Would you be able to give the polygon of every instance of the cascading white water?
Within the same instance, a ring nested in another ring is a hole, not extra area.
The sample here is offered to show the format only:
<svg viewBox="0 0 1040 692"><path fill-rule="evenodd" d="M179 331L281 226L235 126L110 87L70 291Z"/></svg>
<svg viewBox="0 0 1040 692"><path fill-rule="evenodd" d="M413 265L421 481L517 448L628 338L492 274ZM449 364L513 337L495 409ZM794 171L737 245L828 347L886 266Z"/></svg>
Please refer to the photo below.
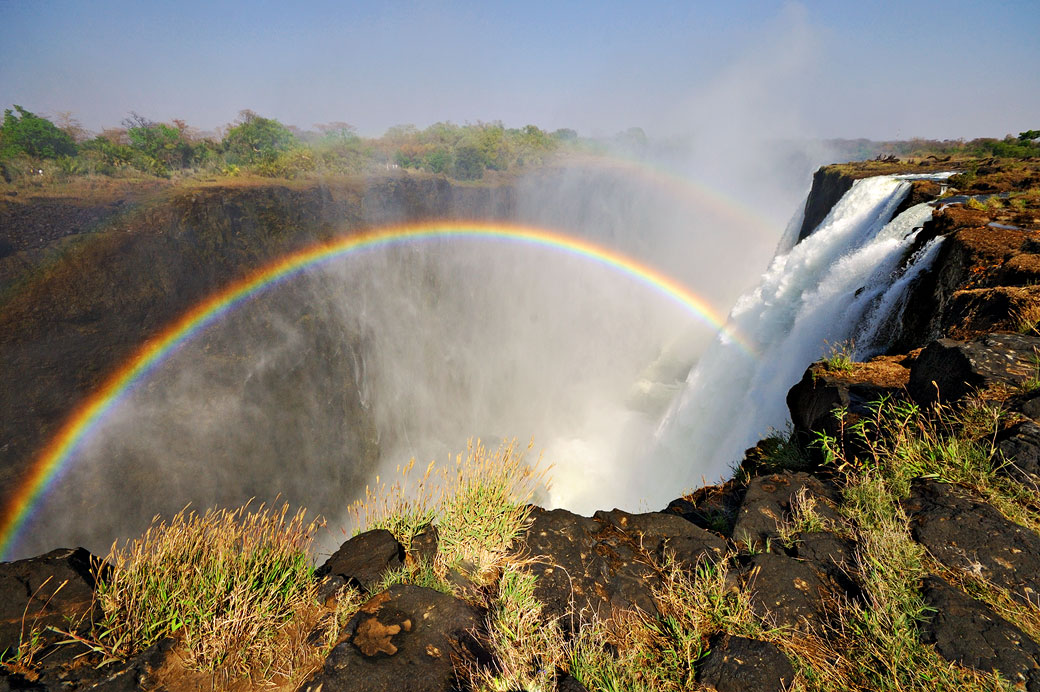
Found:
<svg viewBox="0 0 1040 692"><path fill-rule="evenodd" d="M940 240L933 240L907 262L902 262L920 227L932 214L926 203L908 209L889 221L910 189L909 176L884 176L858 180L808 238L790 248L783 243L758 287L738 301L729 319L755 350L751 357L735 343L721 338L711 346L687 378L686 385L657 429L655 447L648 453L658 473L672 476L667 481L658 476L646 489L651 496L653 488L691 488L729 476L745 450L772 429L783 429L790 421L783 394L800 379L806 367L826 353L829 344L854 341L856 358L865 358L884 350L893 337L892 328L902 311L907 288L932 262ZM663 497L649 497L650 503L668 501Z"/></svg>

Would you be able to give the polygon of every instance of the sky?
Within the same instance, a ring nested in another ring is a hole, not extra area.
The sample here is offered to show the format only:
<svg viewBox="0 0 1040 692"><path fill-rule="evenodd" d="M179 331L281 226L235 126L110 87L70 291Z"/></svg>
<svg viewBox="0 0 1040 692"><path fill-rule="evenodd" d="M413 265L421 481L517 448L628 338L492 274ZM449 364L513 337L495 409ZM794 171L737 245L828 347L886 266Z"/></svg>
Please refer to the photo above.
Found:
<svg viewBox="0 0 1040 692"><path fill-rule="evenodd" d="M353 124L363 136L378 136L392 125L497 121L516 127L531 123L550 130L568 127L588 136L608 136L633 126L659 137L751 130L774 137L963 138L998 136L1040 127L1040 1L821 1L587 1L361 2L232 2L183 0L176 2L0 0L0 103L51 116L68 111L91 131L118 125L132 110L156 122L179 118L204 131L225 126L244 108L304 129L335 120Z"/></svg>

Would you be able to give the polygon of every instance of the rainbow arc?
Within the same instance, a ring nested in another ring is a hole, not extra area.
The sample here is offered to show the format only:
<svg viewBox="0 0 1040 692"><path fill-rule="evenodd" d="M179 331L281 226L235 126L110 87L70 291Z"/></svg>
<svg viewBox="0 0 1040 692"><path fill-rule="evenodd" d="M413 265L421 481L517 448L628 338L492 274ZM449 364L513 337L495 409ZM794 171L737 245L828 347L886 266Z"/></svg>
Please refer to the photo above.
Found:
<svg viewBox="0 0 1040 692"><path fill-rule="evenodd" d="M71 462L79 446L136 384L144 379L181 345L221 319L224 315L256 294L311 269L359 251L441 239L494 239L570 253L613 269L632 280L651 287L682 307L695 318L719 333L720 337L733 343L750 358L755 354L743 337L704 301L677 281L632 258L588 241L545 229L500 223L466 222L442 222L380 228L332 240L297 251L271 263L232 283L201 302L147 341L77 408L31 464L30 470L0 515L0 559L6 559L35 508Z"/></svg>

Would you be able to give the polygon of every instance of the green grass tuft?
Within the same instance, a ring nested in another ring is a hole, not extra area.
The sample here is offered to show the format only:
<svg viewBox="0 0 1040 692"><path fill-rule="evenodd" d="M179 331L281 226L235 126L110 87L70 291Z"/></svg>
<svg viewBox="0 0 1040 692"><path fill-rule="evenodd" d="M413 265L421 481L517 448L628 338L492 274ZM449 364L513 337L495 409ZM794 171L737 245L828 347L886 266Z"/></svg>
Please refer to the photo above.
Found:
<svg viewBox="0 0 1040 692"><path fill-rule="evenodd" d="M202 516L182 510L168 523L155 520L143 537L111 551L107 561L113 566L112 576L99 584L97 597L104 614L95 628L96 642L114 655L126 657L169 635L181 639L181 655L189 668L245 675L255 668L270 666L272 640L298 613L314 605L314 581L308 549L317 525L305 522L303 509L289 517L287 504L275 511L268 508L209 511Z"/></svg>

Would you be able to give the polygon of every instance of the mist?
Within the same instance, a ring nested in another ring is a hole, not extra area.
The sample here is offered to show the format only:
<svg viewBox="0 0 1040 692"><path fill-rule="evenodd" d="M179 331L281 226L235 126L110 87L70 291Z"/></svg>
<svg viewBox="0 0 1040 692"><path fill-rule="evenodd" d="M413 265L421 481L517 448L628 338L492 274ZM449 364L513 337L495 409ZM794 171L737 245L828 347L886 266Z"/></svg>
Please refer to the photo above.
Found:
<svg viewBox="0 0 1040 692"><path fill-rule="evenodd" d="M509 241L432 241L352 254L259 294L179 349L115 407L79 448L62 477L37 508L16 551L25 556L63 544L104 552L115 539L136 536L156 513L167 516L184 507L237 506L251 499L305 506L330 522L321 548L333 550L350 524L344 511L379 474L384 478L410 459L448 461L470 438L531 440L553 479L535 501L584 513L598 509L657 510L660 497L677 497L691 488L659 486L698 475L698 460L648 455L657 429L702 353L716 337L714 330L653 287L583 257ZM742 54L699 90L678 99L661 115L673 135L639 141L606 138L604 155L570 158L533 171L514 182L515 221L599 243L680 281L722 316L765 270L789 220L801 210L813 168L832 159L803 121L808 70L818 57L802 12L785 14L770 42ZM689 464L681 474L660 465Z"/></svg>

